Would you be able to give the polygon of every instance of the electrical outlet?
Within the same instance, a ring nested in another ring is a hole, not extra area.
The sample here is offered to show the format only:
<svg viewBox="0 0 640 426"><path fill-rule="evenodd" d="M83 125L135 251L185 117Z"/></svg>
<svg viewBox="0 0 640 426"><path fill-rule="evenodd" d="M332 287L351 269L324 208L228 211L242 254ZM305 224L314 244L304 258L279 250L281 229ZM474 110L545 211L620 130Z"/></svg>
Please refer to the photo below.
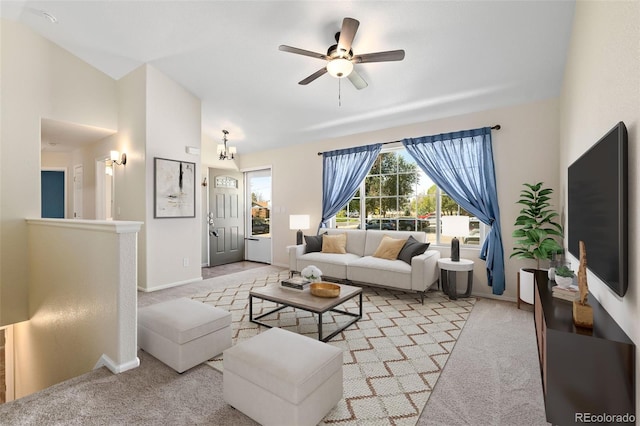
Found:
<svg viewBox="0 0 640 426"><path fill-rule="evenodd" d="M189 266L189 258L185 257L184 259L183 257L183 267L185 267L185 268Z"/></svg>

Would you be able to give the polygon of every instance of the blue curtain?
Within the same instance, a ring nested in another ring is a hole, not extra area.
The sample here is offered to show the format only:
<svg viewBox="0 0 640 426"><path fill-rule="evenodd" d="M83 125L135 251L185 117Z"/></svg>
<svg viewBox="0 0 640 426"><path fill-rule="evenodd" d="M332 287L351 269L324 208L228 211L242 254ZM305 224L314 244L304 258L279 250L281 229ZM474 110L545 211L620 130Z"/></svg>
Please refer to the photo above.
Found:
<svg viewBox="0 0 640 426"><path fill-rule="evenodd" d="M440 188L463 208L484 223L492 227L482 247L480 258L486 261L486 267L488 282L492 289L493 294L502 295L505 289L504 252L501 237L500 221L491 140L491 128L484 128L403 140L403 144L422 169Z"/></svg>
<svg viewBox="0 0 640 426"><path fill-rule="evenodd" d="M322 219L319 227L327 227L329 219L337 214L352 198L374 163L381 149L382 144L374 144L366 146L339 150L323 153L323 188Z"/></svg>

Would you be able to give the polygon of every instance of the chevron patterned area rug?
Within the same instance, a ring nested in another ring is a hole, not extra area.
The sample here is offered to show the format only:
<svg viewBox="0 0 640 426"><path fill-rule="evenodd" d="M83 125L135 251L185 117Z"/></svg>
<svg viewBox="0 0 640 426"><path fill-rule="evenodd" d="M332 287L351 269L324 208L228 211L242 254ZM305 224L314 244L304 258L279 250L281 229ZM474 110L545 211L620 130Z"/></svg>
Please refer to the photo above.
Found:
<svg viewBox="0 0 640 426"><path fill-rule="evenodd" d="M428 292L423 305L415 294L375 287L363 287L363 318L327 342L344 350L344 399L322 420L324 425L415 425L448 358L475 302L473 298L451 301L439 291ZM248 296L252 288L269 285L276 285L289 274L284 271L248 283L233 285L192 296L193 299L225 309L232 313L233 344L251 337L267 329L249 321ZM317 316L294 308L286 308L262 319L266 323L317 339ZM323 334L327 334L352 317L334 313L323 315ZM254 298L254 316L275 307L274 303ZM357 312L357 303L352 299L339 307L350 312ZM212 367L222 372L222 355L207 362Z"/></svg>

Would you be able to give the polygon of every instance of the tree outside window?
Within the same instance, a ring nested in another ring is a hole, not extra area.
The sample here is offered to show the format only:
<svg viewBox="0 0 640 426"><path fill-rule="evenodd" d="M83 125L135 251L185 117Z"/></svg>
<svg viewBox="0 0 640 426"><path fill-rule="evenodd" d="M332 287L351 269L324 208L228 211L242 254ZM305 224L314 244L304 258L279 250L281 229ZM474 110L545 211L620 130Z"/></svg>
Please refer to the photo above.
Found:
<svg viewBox="0 0 640 426"><path fill-rule="evenodd" d="M470 231L468 236L461 238L463 244L477 246L483 242L484 234L479 221L462 208L450 197L441 191L417 165L404 148L381 152L357 193L337 215L334 222L336 227L341 228L364 229L425 231L429 242L441 244L449 244L451 237L442 236L440 232L440 217L446 215L465 215L470 217Z"/></svg>

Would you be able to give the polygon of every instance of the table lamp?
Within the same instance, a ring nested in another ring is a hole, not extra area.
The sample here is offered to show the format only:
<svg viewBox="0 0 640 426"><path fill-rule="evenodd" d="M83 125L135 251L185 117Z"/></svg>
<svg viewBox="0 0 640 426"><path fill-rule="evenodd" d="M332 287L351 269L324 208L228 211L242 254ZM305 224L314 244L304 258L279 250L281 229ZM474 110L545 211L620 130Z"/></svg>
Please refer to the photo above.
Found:
<svg viewBox="0 0 640 426"><path fill-rule="evenodd" d="M300 246L303 242L303 234L302 229L310 229L310 215L290 215L290 219L289 221L290 225L290 229L293 230L298 229L297 233L296 244Z"/></svg>
<svg viewBox="0 0 640 426"><path fill-rule="evenodd" d="M460 256L459 241L457 237L469 236L469 216L441 216L442 228L441 233L445 236L453 236L451 243L451 261L460 261Z"/></svg>

